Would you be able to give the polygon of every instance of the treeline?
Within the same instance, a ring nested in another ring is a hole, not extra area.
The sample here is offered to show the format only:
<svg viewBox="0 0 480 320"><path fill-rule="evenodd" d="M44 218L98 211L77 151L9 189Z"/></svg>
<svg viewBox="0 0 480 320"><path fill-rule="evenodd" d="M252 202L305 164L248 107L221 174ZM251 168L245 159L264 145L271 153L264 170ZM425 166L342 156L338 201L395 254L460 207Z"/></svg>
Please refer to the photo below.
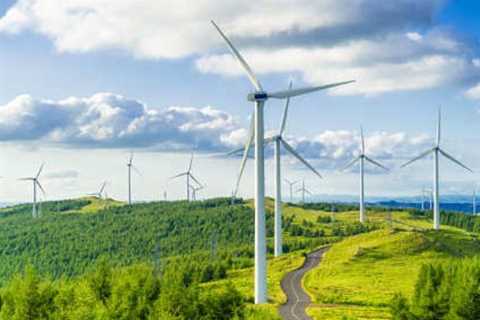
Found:
<svg viewBox="0 0 480 320"><path fill-rule="evenodd" d="M47 273L56 278L60 276L73 276L87 272L100 256L107 256L111 262L120 265L128 265L136 262L149 261L155 263L162 259L174 256L192 256L200 259L214 255L218 258L231 262L231 266L244 266L251 262L249 258L253 255L253 239L254 217L252 209L242 204L231 206L230 199L217 199L190 203L184 201L174 202L162 202L105 208L96 213L85 213L52 210L57 208L57 203L44 203L42 218L31 219L31 207L22 206L6 209L7 214L0 220L0 282L8 278L27 264L31 264L42 274ZM65 201L63 208L81 207L82 201ZM270 214L267 218L267 229L273 229L273 222Z"/></svg>
<svg viewBox="0 0 480 320"><path fill-rule="evenodd" d="M106 320L115 319L142 320L173 319L177 320L204 319L246 319L247 315L245 298L231 285L215 290L205 289L192 279L189 272L180 265L172 264L160 271L149 264L138 264L122 268L114 267L102 260L93 271L74 279L62 279L54 281L40 276L33 268L29 267L23 272L16 275L0 290L0 320L78 320L93 319Z"/></svg>
<svg viewBox="0 0 480 320"><path fill-rule="evenodd" d="M394 320L458 320L462 319L467 320L476 320L480 319L480 258L472 258L459 261L451 261L447 263L424 265L420 272L411 301L398 293L393 299L391 307L392 316Z"/></svg>
<svg viewBox="0 0 480 320"><path fill-rule="evenodd" d="M469 214L458 212L444 211L440 211L440 218L441 224L448 225L460 228L470 232L474 232L476 233L480 232L480 217ZM433 214L431 210L424 211L418 210L411 210L411 214L414 216L420 216L424 217L433 218Z"/></svg>

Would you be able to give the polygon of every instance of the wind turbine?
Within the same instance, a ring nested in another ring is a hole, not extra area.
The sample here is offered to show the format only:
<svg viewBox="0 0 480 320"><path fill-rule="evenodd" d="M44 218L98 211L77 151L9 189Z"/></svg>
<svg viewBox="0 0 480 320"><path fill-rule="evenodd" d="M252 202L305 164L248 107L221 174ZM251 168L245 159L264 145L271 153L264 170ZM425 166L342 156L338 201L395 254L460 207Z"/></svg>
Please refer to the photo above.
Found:
<svg viewBox="0 0 480 320"><path fill-rule="evenodd" d="M283 114L280 125L280 128L277 134L264 140L264 144L274 143L275 174L275 201L274 208L275 206L274 225L274 254L276 258L282 254L282 213L281 178L281 146L316 174L319 178L323 178L310 164L295 151L291 145L287 143L283 136L285 130L290 98L287 98ZM235 194L238 190L239 184L242 175L240 175L237 182ZM243 150L243 148L232 151L230 154L239 152ZM292 84L290 81L289 89L291 90Z"/></svg>
<svg viewBox="0 0 480 320"><path fill-rule="evenodd" d="M263 146L264 138L264 104L269 98L282 99L304 94L319 90L326 89L353 82L353 81L340 82L321 86L274 92L266 92L262 87L248 64L226 36L216 24L213 20L211 22L222 38L224 39L232 53L241 65L250 81L253 84L255 91L247 95L247 100L254 103L254 115L251 123L249 136L247 140L240 170L241 173L252 142L255 139L255 245L255 303L258 304L267 302L266 256L265 206L264 202L265 194L264 189L265 185L264 178L264 150Z"/></svg>
<svg viewBox="0 0 480 320"><path fill-rule="evenodd" d="M302 204L305 204L305 193L309 193L307 194L312 195L312 194L305 186L305 182L306 181L302 180L302 187L297 190L297 192L302 192Z"/></svg>
<svg viewBox="0 0 480 320"><path fill-rule="evenodd" d="M139 175L141 176L141 174L137 167L136 168L133 164L133 152L132 154L131 152L130 157L127 163L128 173L128 204L131 205L132 203L132 197L131 178L131 173L132 169Z"/></svg>
<svg viewBox="0 0 480 320"><path fill-rule="evenodd" d="M360 150L360 154L349 163L343 170L345 170L354 165L358 160L360 163L360 184L359 219L360 223L364 223L366 219L365 214L365 210L364 195L365 197L364 188L364 172L365 162L368 162L387 171L389 170L384 166L378 162L372 159L365 154L365 141L363 133L363 129L361 126L360 130L361 140Z"/></svg>
<svg viewBox="0 0 480 320"><path fill-rule="evenodd" d="M401 166L401 168L405 167L416 161L425 157L428 155L433 154L434 165L433 186L433 216L434 218L433 227L436 231L440 229L440 219L439 184L439 162L440 154L468 171L473 172L472 170L454 158L449 154L440 148L441 136L441 112L439 109L438 114L438 118L436 134L436 143L433 148L427 150L418 156L407 162Z"/></svg>
<svg viewBox="0 0 480 320"><path fill-rule="evenodd" d="M100 199L102 198L102 195L104 195L104 190L106 186L107 182L105 181L104 181L101 186L98 192L91 193L87 194L90 196L94 196Z"/></svg>
<svg viewBox="0 0 480 320"><path fill-rule="evenodd" d="M284 180L289 186L290 198L290 202L293 202L293 186L299 182L300 182L299 180L291 181L287 179L284 179Z"/></svg>
<svg viewBox="0 0 480 320"><path fill-rule="evenodd" d="M186 191L187 201L190 201L190 190L191 186L190 182L190 178L198 184L198 186L202 186L202 184L194 177L192 173L193 157L194 157L193 153L192 153L189 165L187 171L176 175L170 178L171 179L175 179L179 177L186 176Z"/></svg>
<svg viewBox="0 0 480 320"><path fill-rule="evenodd" d="M196 197L197 191L203 190L201 189L204 189L204 186L200 185L200 186L195 187L191 185L190 184L190 188L192 192L192 200L194 201L198 199Z"/></svg>
<svg viewBox="0 0 480 320"><path fill-rule="evenodd" d="M37 185L40 189L41 191L45 196L45 191L42 186L39 180L39 177L43 169L44 165L45 164L42 164L39 169L36 175L33 177L20 178L19 180L28 181L32 181L33 185L33 200L32 215L33 219L38 217L37 210Z"/></svg>

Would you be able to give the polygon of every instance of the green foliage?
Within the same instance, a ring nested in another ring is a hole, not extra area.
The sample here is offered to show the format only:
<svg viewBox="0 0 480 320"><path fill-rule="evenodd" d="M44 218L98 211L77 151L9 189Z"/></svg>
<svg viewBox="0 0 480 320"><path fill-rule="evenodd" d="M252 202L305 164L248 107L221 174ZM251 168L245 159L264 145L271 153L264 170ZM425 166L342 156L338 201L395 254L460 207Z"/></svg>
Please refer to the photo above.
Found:
<svg viewBox="0 0 480 320"><path fill-rule="evenodd" d="M186 319L245 319L245 298L230 284L219 290L204 290L195 282L185 283L186 274L174 265L169 266L161 276L157 275L153 266L146 264L138 264L128 267L114 267L102 260L92 272L81 277L54 281L47 278L42 278L30 266L24 272L15 276L0 292L1 299L0 320L32 320L43 319L47 320L74 319L111 320Z"/></svg>
<svg viewBox="0 0 480 320"><path fill-rule="evenodd" d="M30 263L41 273L47 273L54 277L79 275L90 270L99 257L106 256L110 262L122 265L128 265L134 262L147 261L158 264L166 258L184 255L194 260L226 261L229 265L221 264L213 265L214 278L222 277L226 268L245 266L253 255L253 212L251 208L242 204L230 206L230 199L223 198L197 202L159 202L126 206L107 207L95 213L87 214L70 210L88 204L88 200L61 201L62 207L71 211L56 211L57 202L47 202L43 204L43 214L41 218L32 219L30 206L18 206L2 210L3 216L0 221L0 283L24 267L25 263ZM267 218L267 227L273 230L273 221L270 214ZM213 276L205 274L206 280Z"/></svg>
<svg viewBox="0 0 480 320"><path fill-rule="evenodd" d="M437 263L424 265L421 270L415 286L415 291L410 304L407 303L406 298L400 295L396 296L392 303L391 311L394 319L442 320L440 319L453 320L475 320L480 319L480 258L470 258L459 261L453 260L446 263Z"/></svg>

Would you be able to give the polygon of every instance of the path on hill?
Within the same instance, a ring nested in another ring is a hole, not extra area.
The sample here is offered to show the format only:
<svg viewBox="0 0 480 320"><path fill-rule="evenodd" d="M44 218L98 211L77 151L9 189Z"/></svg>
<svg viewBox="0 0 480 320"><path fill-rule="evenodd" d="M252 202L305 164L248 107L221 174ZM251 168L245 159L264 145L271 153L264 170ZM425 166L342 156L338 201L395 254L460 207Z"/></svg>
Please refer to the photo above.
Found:
<svg viewBox="0 0 480 320"><path fill-rule="evenodd" d="M305 312L306 308L310 305L311 300L307 293L302 289L302 279L305 273L317 266L320 262L324 253L329 249L329 247L325 247L308 254L304 263L300 268L288 273L281 281L281 286L287 297L287 302L279 308L280 315L285 320L300 320L311 319Z"/></svg>

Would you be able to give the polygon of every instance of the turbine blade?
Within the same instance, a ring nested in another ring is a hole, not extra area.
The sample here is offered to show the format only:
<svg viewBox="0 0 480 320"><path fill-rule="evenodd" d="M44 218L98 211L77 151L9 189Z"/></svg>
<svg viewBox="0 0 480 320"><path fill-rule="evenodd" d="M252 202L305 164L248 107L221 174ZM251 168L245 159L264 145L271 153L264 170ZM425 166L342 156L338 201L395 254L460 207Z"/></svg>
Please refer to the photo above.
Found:
<svg viewBox="0 0 480 320"><path fill-rule="evenodd" d="M131 165L133 160L133 156L134 156L133 152L130 153L129 162L128 160L129 165Z"/></svg>
<svg viewBox="0 0 480 320"><path fill-rule="evenodd" d="M312 191L311 193L308 189L305 189L305 192L311 195L312 195Z"/></svg>
<svg viewBox="0 0 480 320"><path fill-rule="evenodd" d="M283 99L285 98L292 97L320 90L324 90L330 88L355 82L355 80L350 80L352 81L347 81L329 84L321 86L309 87L296 89L292 89L286 90L270 93L268 93L268 97L271 98Z"/></svg>
<svg viewBox="0 0 480 320"><path fill-rule="evenodd" d="M289 104L290 100L290 98L289 96L286 100L284 111L282 118L281 126L280 128L279 135L282 136L286 126L286 121L288 113ZM292 88L292 81L290 81L288 90L291 90Z"/></svg>
<svg viewBox="0 0 480 320"><path fill-rule="evenodd" d="M251 122L249 136L245 145L243 156L241 161L240 170L237 179L233 195L235 198L238 192L240 182L242 177L246 162L248 158L249 151L251 147L254 137L254 118L252 114L252 120Z"/></svg>
<svg viewBox="0 0 480 320"><path fill-rule="evenodd" d="M143 177L143 174L141 172L136 166L133 165L131 166L134 171L139 175L142 177Z"/></svg>
<svg viewBox="0 0 480 320"><path fill-rule="evenodd" d="M263 91L262 87L260 83L256 78L253 72L248 64L226 36L218 26L212 19L211 22L216 29L224 40L225 40L230 49L232 53L244 69L245 70L250 81L253 85L258 91Z"/></svg>
<svg viewBox="0 0 480 320"><path fill-rule="evenodd" d="M26 181L30 181L35 180L35 178L27 177L25 178L20 178L17 180Z"/></svg>
<svg viewBox="0 0 480 320"><path fill-rule="evenodd" d="M229 156L236 154L244 150L244 147L240 147L242 148L238 148L228 152L226 155Z"/></svg>
<svg viewBox="0 0 480 320"><path fill-rule="evenodd" d="M44 189L38 180L34 179L36 180L34 180L35 182L42 192L45 197L46 195L46 194Z"/></svg>
<svg viewBox="0 0 480 320"><path fill-rule="evenodd" d="M353 166L360 158L361 157L357 157L355 158L344 167L341 171L344 171L349 168Z"/></svg>
<svg viewBox="0 0 480 320"><path fill-rule="evenodd" d="M366 156L365 155L365 159L369 162L376 166L381 168L385 170L385 171L389 171L389 169L378 162Z"/></svg>
<svg viewBox="0 0 480 320"><path fill-rule="evenodd" d="M312 171L320 178L323 178L319 172L303 158L283 139L280 139L280 140L285 148L300 161Z"/></svg>
<svg viewBox="0 0 480 320"><path fill-rule="evenodd" d="M420 159L426 156L435 150L433 149L429 149L418 156L414 158L402 165L401 166L400 168L403 168Z"/></svg>
<svg viewBox="0 0 480 320"><path fill-rule="evenodd" d="M191 173L189 174L192 179L200 186L202 186L202 185Z"/></svg>
<svg viewBox="0 0 480 320"><path fill-rule="evenodd" d="M438 149L440 153L453 162L462 167L468 171L473 173L473 170L472 170L468 167L459 161L457 160L452 156L441 149Z"/></svg>
<svg viewBox="0 0 480 320"><path fill-rule="evenodd" d="M179 177L184 176L188 174L188 172L183 172L185 173L181 173L169 178L169 180L174 179Z"/></svg>
<svg viewBox="0 0 480 320"><path fill-rule="evenodd" d="M106 182L104 182L101 187L100 192L99 190L99 194L103 194L102 193L106 185Z"/></svg>
<svg viewBox="0 0 480 320"><path fill-rule="evenodd" d="M187 172L190 172L192 168L193 163L193 159L194 155L192 152L190 161L189 166Z"/></svg>
<svg viewBox="0 0 480 320"><path fill-rule="evenodd" d="M37 180L40 175L43 169L44 165L44 164L43 162L39 169L35 177Z"/></svg>
<svg viewBox="0 0 480 320"><path fill-rule="evenodd" d="M438 112L437 128L436 139L437 147L439 147L441 139L441 110L439 107Z"/></svg>

